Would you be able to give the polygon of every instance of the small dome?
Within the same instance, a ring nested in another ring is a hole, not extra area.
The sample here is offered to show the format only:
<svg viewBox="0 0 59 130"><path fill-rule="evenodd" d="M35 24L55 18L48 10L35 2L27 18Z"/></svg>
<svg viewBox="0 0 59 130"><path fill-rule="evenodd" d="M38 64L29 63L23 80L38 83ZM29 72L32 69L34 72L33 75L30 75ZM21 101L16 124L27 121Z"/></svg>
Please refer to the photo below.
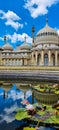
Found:
<svg viewBox="0 0 59 130"><path fill-rule="evenodd" d="M46 43L57 43L58 45L58 35L56 31L57 30L55 30L48 25L48 21L46 19L46 23L45 27L38 31L37 36L36 34L35 44Z"/></svg>
<svg viewBox="0 0 59 130"><path fill-rule="evenodd" d="M30 44L29 46L28 43L22 43L24 44L20 45L20 49L23 50L30 50L31 46L30 48Z"/></svg>
<svg viewBox="0 0 59 130"><path fill-rule="evenodd" d="M19 49L22 50L30 50L31 49L30 45L26 42L26 38L25 36L25 40L23 44L21 45L20 45Z"/></svg>
<svg viewBox="0 0 59 130"><path fill-rule="evenodd" d="M13 51L13 47L8 43L5 43L3 47L1 48L4 50L8 50Z"/></svg>

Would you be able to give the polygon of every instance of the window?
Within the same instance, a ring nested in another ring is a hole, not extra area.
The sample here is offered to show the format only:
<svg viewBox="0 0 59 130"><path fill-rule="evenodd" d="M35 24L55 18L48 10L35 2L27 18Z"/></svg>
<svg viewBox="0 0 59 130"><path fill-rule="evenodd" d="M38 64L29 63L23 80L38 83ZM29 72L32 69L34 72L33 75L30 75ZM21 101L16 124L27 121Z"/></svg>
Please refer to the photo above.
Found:
<svg viewBox="0 0 59 130"><path fill-rule="evenodd" d="M45 54L44 57L44 65L47 66L48 64L48 54Z"/></svg>

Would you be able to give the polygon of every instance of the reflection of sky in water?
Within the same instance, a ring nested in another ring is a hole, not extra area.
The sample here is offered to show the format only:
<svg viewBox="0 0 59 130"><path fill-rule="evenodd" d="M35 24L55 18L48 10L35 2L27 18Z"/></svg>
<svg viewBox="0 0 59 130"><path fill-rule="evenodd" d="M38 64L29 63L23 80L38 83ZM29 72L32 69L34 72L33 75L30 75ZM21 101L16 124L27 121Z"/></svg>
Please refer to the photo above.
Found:
<svg viewBox="0 0 59 130"><path fill-rule="evenodd" d="M3 92L5 91L1 88L0 89L0 130L17 130L15 129L21 125L19 124L25 123L22 121L20 122L15 120L15 115L17 108L21 106L21 103L20 103L24 98L24 92L23 92L20 90L16 88L16 84L15 84L11 87L13 88L9 90L8 93L8 98L7 95L5 99L3 96ZM32 93L30 89L28 91L27 89L26 96L26 100L27 98L29 102L30 101L31 104L32 102ZM46 130L46 128L43 129L43 127L41 127L40 130ZM47 127L47 130L52 130L50 128L48 129Z"/></svg>

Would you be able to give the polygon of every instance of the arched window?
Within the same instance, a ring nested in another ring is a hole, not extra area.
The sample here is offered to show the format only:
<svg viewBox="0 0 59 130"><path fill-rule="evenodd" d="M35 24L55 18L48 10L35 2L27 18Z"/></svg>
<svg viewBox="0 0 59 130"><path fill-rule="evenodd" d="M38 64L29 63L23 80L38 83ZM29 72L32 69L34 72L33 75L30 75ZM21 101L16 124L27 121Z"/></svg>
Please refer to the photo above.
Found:
<svg viewBox="0 0 59 130"><path fill-rule="evenodd" d="M45 54L44 57L44 65L47 66L48 64L48 54Z"/></svg>

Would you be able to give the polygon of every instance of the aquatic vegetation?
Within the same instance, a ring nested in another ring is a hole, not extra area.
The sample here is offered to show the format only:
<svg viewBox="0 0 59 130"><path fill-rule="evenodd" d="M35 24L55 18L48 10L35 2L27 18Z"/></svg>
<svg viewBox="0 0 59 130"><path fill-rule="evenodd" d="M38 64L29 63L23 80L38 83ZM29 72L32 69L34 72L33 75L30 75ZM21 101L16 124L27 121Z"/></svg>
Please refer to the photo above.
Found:
<svg viewBox="0 0 59 130"><path fill-rule="evenodd" d="M28 115L27 111L22 111L18 112L15 116L16 120L20 120L19 121L23 119L30 118L32 116Z"/></svg>
<svg viewBox="0 0 59 130"><path fill-rule="evenodd" d="M27 127L26 127L22 130L37 130L35 128Z"/></svg>
<svg viewBox="0 0 59 130"><path fill-rule="evenodd" d="M43 92L52 93L59 94L59 84L53 84L49 83L51 84L39 84L32 87L34 89L40 91L38 92Z"/></svg>
<svg viewBox="0 0 59 130"><path fill-rule="evenodd" d="M59 110L57 110L57 108L52 108L52 106L51 105L44 105L44 104L38 105L38 107L40 107L41 109L38 109L37 106L36 106L36 113L33 114L33 115L32 114L29 115L28 113L28 111L25 106L25 112L24 109L21 111L18 112L15 117L18 120L26 119L27 118L27 119L31 119L33 121L34 120L34 121L39 121L43 123L49 123L52 124L53 123L53 124L59 124ZM44 106L46 106L46 109L43 109L44 108ZM34 106L34 104L33 105ZM36 105L37 105L37 104ZM21 109L20 110L21 110Z"/></svg>

